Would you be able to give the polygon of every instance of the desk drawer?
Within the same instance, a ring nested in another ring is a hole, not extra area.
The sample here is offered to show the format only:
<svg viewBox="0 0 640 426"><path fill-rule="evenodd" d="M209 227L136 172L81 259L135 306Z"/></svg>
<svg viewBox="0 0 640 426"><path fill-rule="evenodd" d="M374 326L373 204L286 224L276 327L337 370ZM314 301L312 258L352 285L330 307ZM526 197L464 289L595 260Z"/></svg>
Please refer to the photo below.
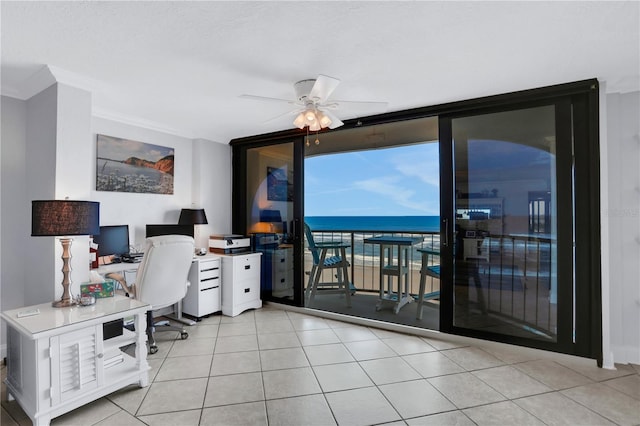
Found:
<svg viewBox="0 0 640 426"><path fill-rule="evenodd" d="M259 283L260 277L260 264L261 260L260 257L254 256L248 257L236 258L234 264L234 273L233 277L236 282L245 281L253 281L257 280Z"/></svg>
<svg viewBox="0 0 640 426"><path fill-rule="evenodd" d="M239 305L256 300L260 300L260 282L258 276L258 280L244 280L236 281L233 287L234 299L234 303Z"/></svg>
<svg viewBox="0 0 640 426"><path fill-rule="evenodd" d="M220 276L220 271L219 267L215 267L217 268L205 269L201 269L200 272L200 280L203 281L209 280L216 279Z"/></svg>
<svg viewBox="0 0 640 426"><path fill-rule="evenodd" d="M200 261L199 264L200 280L203 281L209 279L215 278L220 276L220 263L219 259L214 259L212 260L204 261Z"/></svg>

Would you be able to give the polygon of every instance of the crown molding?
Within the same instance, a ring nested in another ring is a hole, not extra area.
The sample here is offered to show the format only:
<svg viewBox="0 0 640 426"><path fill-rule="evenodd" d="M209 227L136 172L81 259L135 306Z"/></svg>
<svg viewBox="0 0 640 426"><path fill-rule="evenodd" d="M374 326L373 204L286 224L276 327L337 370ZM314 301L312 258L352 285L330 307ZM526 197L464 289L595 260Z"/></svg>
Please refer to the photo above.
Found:
<svg viewBox="0 0 640 426"><path fill-rule="evenodd" d="M95 92L109 90L109 85L101 81L97 80L51 65L47 65L47 67L57 83L60 83L85 90L89 92Z"/></svg>
<svg viewBox="0 0 640 426"><path fill-rule="evenodd" d="M97 80L50 65L43 65L39 70L28 78L24 80L15 87L2 87L2 95L8 96L22 100L27 100L41 92L56 83L60 83L92 92L100 91L108 89L108 85Z"/></svg>
<svg viewBox="0 0 640 426"><path fill-rule="evenodd" d="M26 100L21 97L21 93L14 87L7 87L3 85L1 88L0 93L3 96L9 97L21 100Z"/></svg>
<svg viewBox="0 0 640 426"><path fill-rule="evenodd" d="M117 122L137 127L145 128L146 129L156 131L190 139L196 139L192 133L181 129L172 128L156 122L138 117L123 114L98 107L92 107L92 114L94 117Z"/></svg>
<svg viewBox="0 0 640 426"><path fill-rule="evenodd" d="M22 100L27 100L49 87L57 81L47 65L44 65L35 73L14 87L2 87L2 95L10 96Z"/></svg>
<svg viewBox="0 0 640 426"><path fill-rule="evenodd" d="M23 100L27 100L54 84L59 83L85 90L91 93L115 91L113 87L103 82L51 65L43 65L39 70L16 87L2 87L2 95ZM92 116L129 125L193 140L197 138L192 132L184 129L172 128L161 123L131 115L124 114L92 105ZM211 140L206 137L202 140Z"/></svg>

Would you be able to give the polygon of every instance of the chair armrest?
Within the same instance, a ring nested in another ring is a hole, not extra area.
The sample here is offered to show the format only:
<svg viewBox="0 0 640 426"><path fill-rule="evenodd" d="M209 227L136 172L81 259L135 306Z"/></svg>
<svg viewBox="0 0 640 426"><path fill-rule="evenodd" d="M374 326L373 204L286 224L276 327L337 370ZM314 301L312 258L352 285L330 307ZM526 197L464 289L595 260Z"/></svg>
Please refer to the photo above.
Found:
<svg viewBox="0 0 640 426"><path fill-rule="evenodd" d="M422 253L426 253L431 255L438 256L440 255L440 251L438 250L427 248L419 248L418 251Z"/></svg>
<svg viewBox="0 0 640 426"><path fill-rule="evenodd" d="M327 248L327 249L332 248L345 248L350 247L350 244L342 242L343 241L323 241L325 242L320 242L315 244L316 248L320 249Z"/></svg>

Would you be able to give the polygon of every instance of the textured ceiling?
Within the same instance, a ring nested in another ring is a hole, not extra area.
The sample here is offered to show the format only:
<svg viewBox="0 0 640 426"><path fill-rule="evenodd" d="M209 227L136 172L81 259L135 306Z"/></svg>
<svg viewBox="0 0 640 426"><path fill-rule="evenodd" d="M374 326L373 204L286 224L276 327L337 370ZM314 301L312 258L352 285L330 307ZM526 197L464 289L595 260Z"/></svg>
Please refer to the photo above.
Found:
<svg viewBox="0 0 640 426"><path fill-rule="evenodd" d="M577 2L358 2L4 2L0 2L1 22L1 94L27 99L42 80L42 69L47 64L59 80L92 90L94 114L147 125L175 134L227 143L230 139L292 128L290 116L272 119L288 111L288 104L268 103L238 98L244 94L293 99L293 82L323 74L342 79L331 99L388 102L388 112L596 77L606 82L608 92L625 92L640 89L640 2ZM336 113L342 119L356 118L363 112L344 109Z"/></svg>

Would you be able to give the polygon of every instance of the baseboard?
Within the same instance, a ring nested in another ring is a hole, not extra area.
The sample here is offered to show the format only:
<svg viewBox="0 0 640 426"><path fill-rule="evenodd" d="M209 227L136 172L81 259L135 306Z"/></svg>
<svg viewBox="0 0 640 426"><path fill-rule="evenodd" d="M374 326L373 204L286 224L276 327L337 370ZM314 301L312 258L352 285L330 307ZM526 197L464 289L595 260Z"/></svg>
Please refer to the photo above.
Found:
<svg viewBox="0 0 640 426"><path fill-rule="evenodd" d="M640 365L640 346L631 346L617 345L611 344L611 351L613 354L613 359L615 363L620 364L635 364Z"/></svg>

